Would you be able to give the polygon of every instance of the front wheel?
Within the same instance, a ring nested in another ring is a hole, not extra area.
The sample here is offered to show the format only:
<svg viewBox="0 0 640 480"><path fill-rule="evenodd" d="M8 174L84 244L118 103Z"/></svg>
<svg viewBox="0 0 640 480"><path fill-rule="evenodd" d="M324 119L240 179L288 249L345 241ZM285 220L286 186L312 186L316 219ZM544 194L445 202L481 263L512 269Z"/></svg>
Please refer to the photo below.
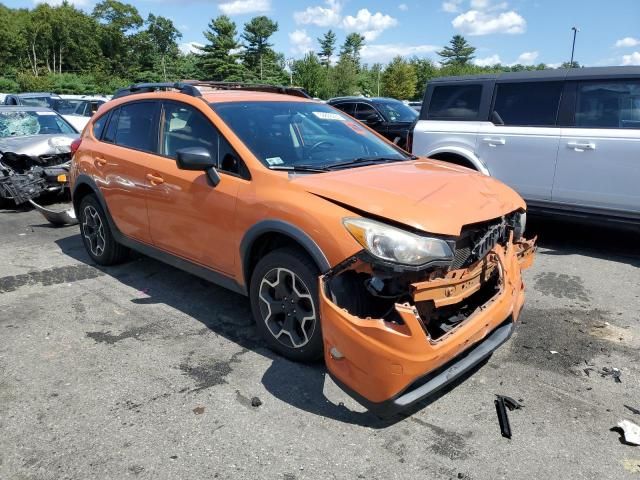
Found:
<svg viewBox="0 0 640 480"><path fill-rule="evenodd" d="M318 269L314 262L303 252L293 249L280 249L269 253L258 262L251 277L250 298L253 315L256 321L257 329L271 348L289 359L297 361L312 361L320 359L323 353L322 337L318 301Z"/></svg>

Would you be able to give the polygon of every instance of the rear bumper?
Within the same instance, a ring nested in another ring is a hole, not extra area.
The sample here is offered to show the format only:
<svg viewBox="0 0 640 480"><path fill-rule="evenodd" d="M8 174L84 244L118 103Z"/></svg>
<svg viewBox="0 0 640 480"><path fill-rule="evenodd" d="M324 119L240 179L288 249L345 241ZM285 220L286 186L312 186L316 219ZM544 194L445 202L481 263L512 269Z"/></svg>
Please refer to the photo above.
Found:
<svg viewBox="0 0 640 480"><path fill-rule="evenodd" d="M381 415L393 414L427 397L470 370L485 359L511 336L524 302L524 287L521 276L521 270L530 266L533 256L533 243L525 244L509 244L507 248L497 247L493 252L500 261L500 290L453 330L434 341L427 334L415 306L408 304L396 304L395 308L404 323L400 325L377 319L355 317L328 299L325 279L321 278L320 303L326 362L331 375L342 388L364 406Z"/></svg>

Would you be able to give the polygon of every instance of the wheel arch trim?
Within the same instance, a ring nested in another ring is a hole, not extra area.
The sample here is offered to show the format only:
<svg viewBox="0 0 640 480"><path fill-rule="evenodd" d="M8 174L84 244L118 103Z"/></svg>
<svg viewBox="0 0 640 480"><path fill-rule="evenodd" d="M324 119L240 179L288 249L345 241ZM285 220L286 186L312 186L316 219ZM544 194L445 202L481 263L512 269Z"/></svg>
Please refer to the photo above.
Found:
<svg viewBox="0 0 640 480"><path fill-rule="evenodd" d="M474 165L478 171L486 175L490 176L490 173L486 165L471 151L465 148L456 146L443 146L430 151L425 155L428 157L439 154L444 153L449 153L461 156Z"/></svg>

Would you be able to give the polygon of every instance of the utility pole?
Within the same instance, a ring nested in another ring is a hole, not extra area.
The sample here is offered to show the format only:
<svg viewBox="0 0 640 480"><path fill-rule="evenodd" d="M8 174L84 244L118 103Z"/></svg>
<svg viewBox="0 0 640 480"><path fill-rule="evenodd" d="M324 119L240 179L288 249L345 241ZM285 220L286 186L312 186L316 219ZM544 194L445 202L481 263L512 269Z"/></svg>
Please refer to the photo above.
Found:
<svg viewBox="0 0 640 480"><path fill-rule="evenodd" d="M574 56L576 38L577 32L581 31L575 26L574 25L571 29L573 32L573 40L572 47L570 64L570 68L573 68Z"/></svg>
<svg viewBox="0 0 640 480"><path fill-rule="evenodd" d="M377 95L379 98L380 94L380 81L381 67L379 67L377 73Z"/></svg>

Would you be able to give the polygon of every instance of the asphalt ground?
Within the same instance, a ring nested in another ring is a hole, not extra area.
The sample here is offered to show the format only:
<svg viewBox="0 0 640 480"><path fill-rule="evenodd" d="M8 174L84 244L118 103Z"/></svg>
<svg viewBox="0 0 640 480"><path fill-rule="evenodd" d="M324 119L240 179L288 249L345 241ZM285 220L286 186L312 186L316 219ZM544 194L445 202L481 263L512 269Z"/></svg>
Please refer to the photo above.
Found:
<svg viewBox="0 0 640 480"><path fill-rule="evenodd" d="M255 333L247 299L141 255L122 265L106 268L93 265L84 251L77 226L52 229L36 211L0 210L0 479L117 479L121 478L188 479L512 479L611 479L640 478L640 448L623 444L613 427L624 418L640 424L640 370L640 234L552 221L530 221L530 233L539 233L540 247L534 266L526 272L527 302L515 335L475 372L405 415L384 421L372 416L340 390L329 378L323 365L295 364L267 350ZM509 412L513 438L501 438L494 403L495 393L519 399L525 408ZM601 373L604 368L619 368L621 382Z"/></svg>

